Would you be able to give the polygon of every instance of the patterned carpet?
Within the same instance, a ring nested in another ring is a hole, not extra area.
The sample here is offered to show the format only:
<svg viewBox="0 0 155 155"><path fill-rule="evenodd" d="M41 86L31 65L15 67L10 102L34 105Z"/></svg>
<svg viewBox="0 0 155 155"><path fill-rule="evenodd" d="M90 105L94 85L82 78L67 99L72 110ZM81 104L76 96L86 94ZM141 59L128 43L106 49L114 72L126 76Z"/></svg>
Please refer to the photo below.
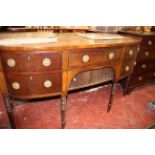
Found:
<svg viewBox="0 0 155 155"><path fill-rule="evenodd" d="M82 91L71 93L68 96L66 119L67 123L65 128L70 129L131 129L140 129L150 125L155 122L155 111L149 111L147 108L148 103L152 102L155 98L155 84L151 84L146 86L140 87L134 90L131 94L124 97L122 94L122 89L120 85L117 85L116 91L112 108L109 114L106 112L109 95L110 90L110 86L106 86L102 87L95 91ZM16 123L16 127L25 129L32 128L38 129L51 128L60 129L60 98L55 98L57 99L52 99L34 102L28 102L28 103L16 101L14 104L14 115Z"/></svg>

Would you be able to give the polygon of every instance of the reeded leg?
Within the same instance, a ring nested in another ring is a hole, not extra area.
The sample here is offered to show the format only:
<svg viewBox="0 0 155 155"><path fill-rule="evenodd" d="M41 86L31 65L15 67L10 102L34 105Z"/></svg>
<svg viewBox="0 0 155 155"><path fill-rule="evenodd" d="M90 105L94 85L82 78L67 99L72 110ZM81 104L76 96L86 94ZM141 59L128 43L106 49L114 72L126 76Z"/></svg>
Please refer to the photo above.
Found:
<svg viewBox="0 0 155 155"><path fill-rule="evenodd" d="M62 96L61 99L61 128L64 129L66 122L66 106L67 100L66 96Z"/></svg>
<svg viewBox="0 0 155 155"><path fill-rule="evenodd" d="M110 96L109 103L108 102L107 112L109 112L112 106L114 94L115 90L116 82L113 82L112 85Z"/></svg>

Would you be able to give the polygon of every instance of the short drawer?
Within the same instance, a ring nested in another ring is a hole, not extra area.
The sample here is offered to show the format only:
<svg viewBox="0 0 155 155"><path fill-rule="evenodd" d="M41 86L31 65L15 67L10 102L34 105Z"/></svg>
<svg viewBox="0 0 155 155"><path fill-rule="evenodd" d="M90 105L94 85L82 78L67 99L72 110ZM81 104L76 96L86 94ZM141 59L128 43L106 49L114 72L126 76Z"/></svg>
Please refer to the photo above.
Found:
<svg viewBox="0 0 155 155"><path fill-rule="evenodd" d="M133 60L130 60L126 61L122 64L120 73L120 77L124 77L129 75L133 72L134 62Z"/></svg>
<svg viewBox="0 0 155 155"><path fill-rule="evenodd" d="M10 52L3 52L2 55L2 61L3 67L6 72L22 72L29 71L27 72L36 71L51 71L55 69L61 69L62 60L61 59L61 52L43 51L37 51L33 52L20 52L16 53Z"/></svg>
<svg viewBox="0 0 155 155"><path fill-rule="evenodd" d="M152 71L149 71L137 74L133 74L130 81L130 86L135 86L149 81L154 80L155 80L155 70L150 70Z"/></svg>
<svg viewBox="0 0 155 155"><path fill-rule="evenodd" d="M134 72L137 73L144 72L148 70L148 69L152 69L155 68L155 64L152 60L152 62L149 60L147 61L137 63L134 69Z"/></svg>
<svg viewBox="0 0 155 155"><path fill-rule="evenodd" d="M141 43L141 48L154 48L155 50L155 37L149 37L151 38L146 37L145 39L144 37Z"/></svg>
<svg viewBox="0 0 155 155"><path fill-rule="evenodd" d="M135 46L126 46L124 50L124 60L134 59L135 58L137 54L140 49L139 46L135 45L137 46L133 45Z"/></svg>
<svg viewBox="0 0 155 155"><path fill-rule="evenodd" d="M155 49L141 49L139 53L138 54L137 59L137 63L147 61L154 63L155 63Z"/></svg>
<svg viewBox="0 0 155 155"><path fill-rule="evenodd" d="M115 62L115 60L119 59L121 56L122 51L122 47L117 47L115 48L106 48L92 49L88 49L74 50L70 51L69 56L69 67L77 67L90 65L94 65L103 64L109 62L107 63L111 63Z"/></svg>
<svg viewBox="0 0 155 155"><path fill-rule="evenodd" d="M53 72L31 73L33 74L27 73L21 73L23 74L15 73L7 74L6 76L8 83L9 90L11 94L12 95L19 98L25 96L27 97L30 96L42 95L54 93L61 92L61 82L62 84L61 76L61 72L59 71L54 71Z"/></svg>

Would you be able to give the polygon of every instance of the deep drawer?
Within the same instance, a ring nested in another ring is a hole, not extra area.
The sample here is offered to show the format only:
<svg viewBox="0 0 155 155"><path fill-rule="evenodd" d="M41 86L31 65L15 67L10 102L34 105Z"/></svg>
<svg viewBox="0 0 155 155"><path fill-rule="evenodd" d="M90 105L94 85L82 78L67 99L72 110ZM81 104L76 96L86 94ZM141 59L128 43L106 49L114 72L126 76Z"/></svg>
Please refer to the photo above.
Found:
<svg viewBox="0 0 155 155"><path fill-rule="evenodd" d="M147 61L137 63L134 69L134 73L139 73L144 72L148 70L153 69L155 68L155 62L149 60Z"/></svg>
<svg viewBox="0 0 155 155"><path fill-rule="evenodd" d="M130 82L130 86L135 86L149 81L154 80L155 80L155 68L154 70L141 73L135 75L134 73L132 76Z"/></svg>
<svg viewBox="0 0 155 155"><path fill-rule="evenodd" d="M32 73L21 73L23 74L15 73L7 74L6 76L8 83L9 90L12 95L16 97L30 96L32 95L36 96L37 95L41 95L54 93L61 92L61 82L62 84L61 76L62 76L60 71L54 71L52 72Z"/></svg>
<svg viewBox="0 0 155 155"><path fill-rule="evenodd" d="M155 63L155 49L141 49L139 53L138 52L137 63L147 61L151 61L149 62Z"/></svg>
<svg viewBox="0 0 155 155"><path fill-rule="evenodd" d="M124 61L127 60L134 59L136 56L138 52L139 48L139 46L135 45L137 46L133 45L135 46L126 46L124 52Z"/></svg>
<svg viewBox="0 0 155 155"><path fill-rule="evenodd" d="M124 77L130 75L133 71L134 64L134 60L127 60L129 61L124 61L124 62L121 67L120 76L120 77Z"/></svg>
<svg viewBox="0 0 155 155"><path fill-rule="evenodd" d="M2 55L2 61L3 67L6 72L23 72L40 71L51 71L57 69L61 69L62 60L61 59L61 52L42 51L41 52L37 51L35 52L20 52L16 53L10 52L3 52Z"/></svg>

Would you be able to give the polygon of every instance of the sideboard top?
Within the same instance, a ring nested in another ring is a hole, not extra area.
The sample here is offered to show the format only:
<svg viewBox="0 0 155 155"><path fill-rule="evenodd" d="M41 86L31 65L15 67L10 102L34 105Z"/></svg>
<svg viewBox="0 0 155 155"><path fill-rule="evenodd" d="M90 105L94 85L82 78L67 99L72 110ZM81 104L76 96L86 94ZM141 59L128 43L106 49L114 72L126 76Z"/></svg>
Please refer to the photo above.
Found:
<svg viewBox="0 0 155 155"><path fill-rule="evenodd" d="M42 50L40 51L47 50L65 50L69 49L86 48L106 47L115 46L130 45L138 43L142 40L141 39L140 37L128 36L121 36L117 34L110 34L110 36L113 36L112 39L108 38L104 39L90 39L86 37L81 36L74 33L59 33L61 34L56 34L57 38L57 42L43 43L36 43L30 44L32 43L26 44L16 44L14 45L10 44L6 45L1 44L0 46L0 50L3 51L20 51L18 52L27 51L31 51ZM9 39L9 38L14 39L25 38L29 38L40 37L38 38L44 37L42 38L48 37L52 37L53 33L51 32L20 32L16 33L0 33L0 40Z"/></svg>

